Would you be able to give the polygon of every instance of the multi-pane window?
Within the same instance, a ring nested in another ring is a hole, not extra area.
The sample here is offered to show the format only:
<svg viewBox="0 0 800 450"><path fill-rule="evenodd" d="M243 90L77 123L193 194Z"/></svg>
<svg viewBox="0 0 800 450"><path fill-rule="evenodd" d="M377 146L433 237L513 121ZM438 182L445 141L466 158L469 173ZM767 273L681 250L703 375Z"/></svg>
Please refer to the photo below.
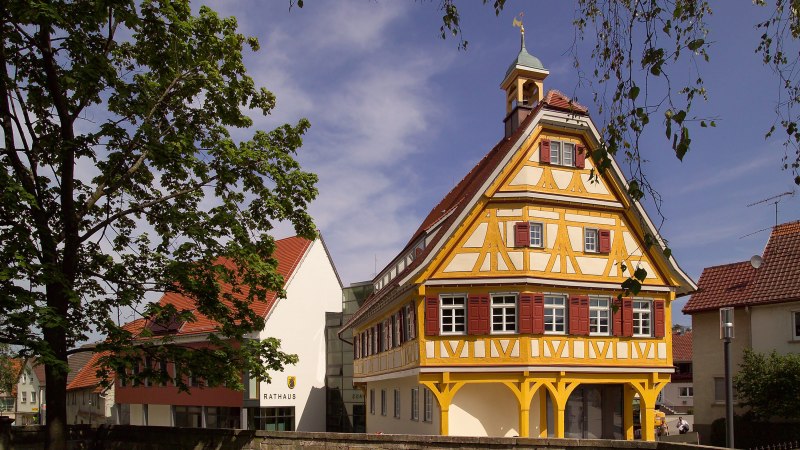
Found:
<svg viewBox="0 0 800 450"><path fill-rule="evenodd" d="M589 319L590 333L592 335L606 335L610 334L610 301L608 298L598 297L590 297Z"/></svg>
<svg viewBox="0 0 800 450"><path fill-rule="evenodd" d="M511 332L516 332L516 295L508 294L503 294L499 295L492 295L491 299L492 315L492 332L496 333Z"/></svg>
<svg viewBox="0 0 800 450"><path fill-rule="evenodd" d="M598 230L591 228L585 228L584 233L584 251L588 253L596 253L599 251L598 246Z"/></svg>
<svg viewBox="0 0 800 450"><path fill-rule="evenodd" d="M36 393L34 390L31 394L30 399L31 397L31 403L36 403Z"/></svg>
<svg viewBox="0 0 800 450"><path fill-rule="evenodd" d="M419 421L419 388L411 388L411 420Z"/></svg>
<svg viewBox="0 0 800 450"><path fill-rule="evenodd" d="M199 406L181 406L177 405L173 407L174 409L174 422L176 427L201 428L202 426L202 408Z"/></svg>
<svg viewBox="0 0 800 450"><path fill-rule="evenodd" d="M295 407L267 407L263 408L255 407L247 408L247 417L248 423L247 428L251 430L278 431L295 431Z"/></svg>
<svg viewBox="0 0 800 450"><path fill-rule="evenodd" d="M227 428L236 429L241 428L241 409L237 407L206 407L206 428Z"/></svg>
<svg viewBox="0 0 800 450"><path fill-rule="evenodd" d="M21 392L21 403L23 404L27 403L27 392L23 392L25 391Z"/></svg>
<svg viewBox="0 0 800 450"><path fill-rule="evenodd" d="M792 311L793 323L793 339L796 340L800 340L800 311L794 311L793 313Z"/></svg>
<svg viewBox="0 0 800 450"><path fill-rule="evenodd" d="M550 163L559 165L570 166L574 166L574 159L575 145L571 143L556 141L550 141Z"/></svg>
<svg viewBox="0 0 800 450"><path fill-rule="evenodd" d="M723 377L714 377L714 398L715 402L725 402L726 398L725 393L725 383ZM736 399L737 397L737 391L733 388L733 398Z"/></svg>
<svg viewBox="0 0 800 450"><path fill-rule="evenodd" d="M404 312L405 316L406 336L407 340L411 340L415 338L414 328L413 309L412 305L407 305Z"/></svg>
<svg viewBox="0 0 800 450"><path fill-rule="evenodd" d="M634 336L651 336L651 324L652 320L651 303L649 300L633 300L633 332Z"/></svg>
<svg viewBox="0 0 800 450"><path fill-rule="evenodd" d="M401 411L400 390L395 388L394 393L394 417L399 419L401 416Z"/></svg>
<svg viewBox="0 0 800 450"><path fill-rule="evenodd" d="M544 247L543 223L534 222L530 222L529 226L530 230L530 246L540 248Z"/></svg>
<svg viewBox="0 0 800 450"><path fill-rule="evenodd" d="M693 397L693 387L689 386L685 387L680 387L679 392L679 396L682 397Z"/></svg>
<svg viewBox="0 0 800 450"><path fill-rule="evenodd" d="M433 418L433 394L428 388L424 388L423 394L424 412L424 416L423 420L426 422L432 422Z"/></svg>
<svg viewBox="0 0 800 450"><path fill-rule="evenodd" d="M565 333L566 311L566 300L564 296L556 295L546 295L544 298L544 328L546 333Z"/></svg>
<svg viewBox="0 0 800 450"><path fill-rule="evenodd" d="M371 389L369 393L370 414L375 414L375 390Z"/></svg>
<svg viewBox="0 0 800 450"><path fill-rule="evenodd" d="M441 334L463 334L466 330L466 296L441 296Z"/></svg>
<svg viewBox="0 0 800 450"><path fill-rule="evenodd" d="M381 393L381 415L386 416L387 414L387 407L386 390L382 388Z"/></svg>

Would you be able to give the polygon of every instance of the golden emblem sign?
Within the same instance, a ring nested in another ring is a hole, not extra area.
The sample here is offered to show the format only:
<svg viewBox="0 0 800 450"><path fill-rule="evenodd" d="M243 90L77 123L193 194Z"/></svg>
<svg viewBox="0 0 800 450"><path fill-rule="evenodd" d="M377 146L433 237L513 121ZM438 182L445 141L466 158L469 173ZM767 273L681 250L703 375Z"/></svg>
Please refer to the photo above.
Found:
<svg viewBox="0 0 800 450"><path fill-rule="evenodd" d="M294 388L296 384L296 377L294 376L288 376L287 379L287 384L290 389L294 389Z"/></svg>

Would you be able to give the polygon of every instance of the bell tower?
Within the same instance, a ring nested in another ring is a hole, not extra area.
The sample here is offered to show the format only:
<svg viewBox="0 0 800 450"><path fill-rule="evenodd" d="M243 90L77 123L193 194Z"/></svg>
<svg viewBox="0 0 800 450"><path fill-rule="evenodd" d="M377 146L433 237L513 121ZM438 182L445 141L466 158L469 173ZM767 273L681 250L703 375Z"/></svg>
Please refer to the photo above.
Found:
<svg viewBox="0 0 800 450"><path fill-rule="evenodd" d="M544 67L539 59L527 52L525 45L525 29L520 19L515 18L513 25L520 28L521 46L519 54L509 67L500 86L506 93L505 137L509 137L537 104L542 100L544 95L543 82L550 72Z"/></svg>

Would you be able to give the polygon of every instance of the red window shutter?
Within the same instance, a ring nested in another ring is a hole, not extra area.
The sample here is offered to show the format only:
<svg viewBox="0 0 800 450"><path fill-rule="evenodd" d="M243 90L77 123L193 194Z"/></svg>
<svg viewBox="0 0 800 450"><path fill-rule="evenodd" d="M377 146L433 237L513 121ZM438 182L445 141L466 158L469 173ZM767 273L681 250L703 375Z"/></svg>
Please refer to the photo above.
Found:
<svg viewBox="0 0 800 450"><path fill-rule="evenodd" d="M585 165L586 153L587 151L585 147L581 145L577 145L575 151L575 167L580 169L584 169Z"/></svg>
<svg viewBox="0 0 800 450"><path fill-rule="evenodd" d="M468 298L467 319L467 330L469 335L476 335L489 334L490 330L489 325L489 299L487 295L473 295Z"/></svg>
<svg viewBox="0 0 800 450"><path fill-rule="evenodd" d="M435 336L439 335L440 328L439 325L439 300L435 297L430 298L426 298L425 321L425 336Z"/></svg>
<svg viewBox="0 0 800 450"><path fill-rule="evenodd" d="M580 296L579 319L579 329L583 335L587 336L590 334L589 323L589 299L588 295Z"/></svg>
<svg viewBox="0 0 800 450"><path fill-rule="evenodd" d="M521 293L519 298L518 321L519 327L518 332L521 334L531 334L533 331L533 318L532 293Z"/></svg>
<svg viewBox="0 0 800 450"><path fill-rule="evenodd" d="M629 298L623 298L622 311L622 321L623 335L628 337L633 336L633 330L632 307L632 300Z"/></svg>
<svg viewBox="0 0 800 450"><path fill-rule="evenodd" d="M514 244L515 247L526 247L530 246L530 222L516 222L514 226L515 243Z"/></svg>
<svg viewBox="0 0 800 450"><path fill-rule="evenodd" d="M662 300L656 300L653 302L654 312L654 337L660 338L665 336L665 302Z"/></svg>
<svg viewBox="0 0 800 450"><path fill-rule="evenodd" d="M491 313L490 300L489 295L484 294L480 296L480 312L481 322L483 326L483 334L490 334L491 330Z"/></svg>
<svg viewBox="0 0 800 450"><path fill-rule="evenodd" d="M406 316L405 312L406 310L404 306L398 313L398 317L400 332L399 334L400 338L400 343L401 345L408 340L406 333Z"/></svg>
<svg viewBox="0 0 800 450"><path fill-rule="evenodd" d="M622 311L623 307L622 305L622 301L614 299L614 304L618 306L616 310L613 314L613 336L623 336L622 317Z"/></svg>
<svg viewBox="0 0 800 450"><path fill-rule="evenodd" d="M540 143L540 162L549 164L551 160L550 157L550 139L542 139Z"/></svg>
<svg viewBox="0 0 800 450"><path fill-rule="evenodd" d="M568 330L568 334L573 335L581 335L582 331L580 328L580 296L573 296L569 298L568 318L569 326Z"/></svg>
<svg viewBox="0 0 800 450"><path fill-rule="evenodd" d="M414 339L416 336L416 319L415 317L416 311L414 303L409 304L410 310L410 323L411 321L410 331L411 337L410 335L409 339Z"/></svg>
<svg viewBox="0 0 800 450"><path fill-rule="evenodd" d="M600 253L609 253L611 249L611 245L610 230L606 229L599 229L598 232L598 242L599 240L598 251Z"/></svg>
<svg viewBox="0 0 800 450"><path fill-rule="evenodd" d="M544 334L544 294L534 294L532 297L532 334Z"/></svg>

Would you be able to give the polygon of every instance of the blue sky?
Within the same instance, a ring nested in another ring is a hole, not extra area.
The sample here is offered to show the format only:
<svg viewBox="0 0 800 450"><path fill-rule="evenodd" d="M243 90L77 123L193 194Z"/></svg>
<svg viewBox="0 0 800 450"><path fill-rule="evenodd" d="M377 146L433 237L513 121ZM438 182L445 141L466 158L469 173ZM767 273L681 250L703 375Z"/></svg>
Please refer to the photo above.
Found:
<svg viewBox="0 0 800 450"><path fill-rule="evenodd" d="M574 38L572 2L508 1L505 12L496 18L491 7L462 1L462 27L469 42L468 51L458 51L456 39L440 40L438 1L387 0L307 1L304 8L288 10L289 1L221 0L207 2L215 11L237 17L242 32L260 38L261 52L247 54L248 69L257 82L277 94L278 106L270 117L255 117L257 127L268 129L306 116L312 124L298 158L306 170L318 173L320 195L310 208L345 284L370 279L376 268L380 270L404 245L426 214L501 137L503 132L504 96L498 85L519 49L519 31L511 26L513 16L524 10L527 48L551 71L544 86L576 95L602 127L590 90L578 86L570 50ZM662 196L665 220L662 231L680 265L697 281L704 267L744 260L762 252L770 231L747 235L774 225L775 215L773 204L745 205L794 189L791 173L781 170L784 150L779 139L764 140L764 134L773 122L779 84L754 51L760 34L753 26L767 11L745 2L715 2L710 20L711 62L698 65L710 97L708 102L697 107L698 114L716 117L717 127L693 130L692 149L682 163L675 158L656 118L653 130L640 142L648 176ZM781 199L778 221L800 220L800 193ZM697 76L698 67L687 64L676 67L675 83ZM676 322L688 324L690 318L676 315ZM291 234L290 228L278 229L279 237ZM659 222L654 210L648 206L654 221Z"/></svg>

